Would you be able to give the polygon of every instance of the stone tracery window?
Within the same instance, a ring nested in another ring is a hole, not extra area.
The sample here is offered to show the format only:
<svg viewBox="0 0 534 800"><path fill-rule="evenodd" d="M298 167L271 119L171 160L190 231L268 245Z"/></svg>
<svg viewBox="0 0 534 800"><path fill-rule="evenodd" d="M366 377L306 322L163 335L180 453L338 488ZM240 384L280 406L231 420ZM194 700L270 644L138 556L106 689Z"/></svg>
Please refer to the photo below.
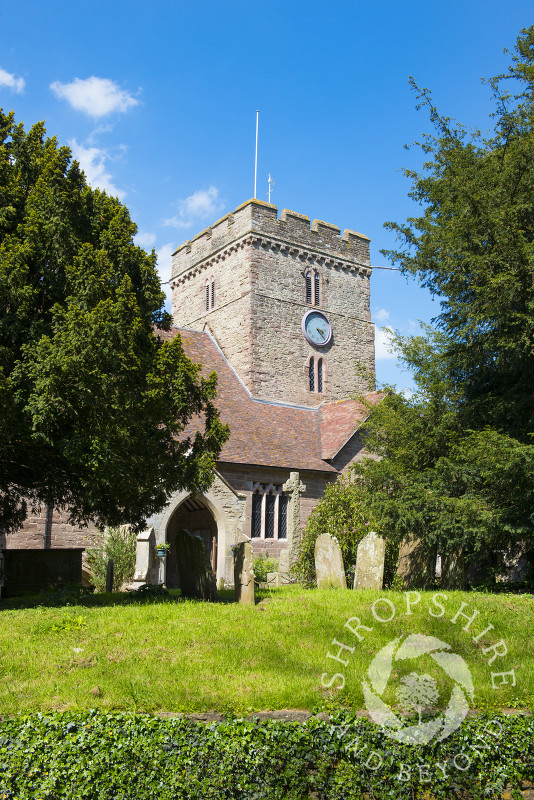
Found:
<svg viewBox="0 0 534 800"><path fill-rule="evenodd" d="M282 493L282 486L278 485L255 483L253 487L251 525L251 538L282 540L287 538L287 509L288 497Z"/></svg>

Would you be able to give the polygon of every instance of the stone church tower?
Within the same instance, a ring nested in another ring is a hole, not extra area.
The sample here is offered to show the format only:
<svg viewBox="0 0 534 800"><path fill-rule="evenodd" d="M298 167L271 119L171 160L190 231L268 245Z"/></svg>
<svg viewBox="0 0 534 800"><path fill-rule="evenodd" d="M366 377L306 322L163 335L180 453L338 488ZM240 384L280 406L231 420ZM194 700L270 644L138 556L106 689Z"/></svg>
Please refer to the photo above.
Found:
<svg viewBox="0 0 534 800"><path fill-rule="evenodd" d="M354 368L357 360L374 374L374 328L370 319L370 273L369 238L346 229L341 236L338 227L318 220L311 222L308 217L284 209L278 219L276 206L256 200L251 199L179 247L174 253L171 286L173 290L172 312L175 325L181 328L209 331L224 355L254 398L316 407L324 401L346 399L355 392L369 390Z"/></svg>

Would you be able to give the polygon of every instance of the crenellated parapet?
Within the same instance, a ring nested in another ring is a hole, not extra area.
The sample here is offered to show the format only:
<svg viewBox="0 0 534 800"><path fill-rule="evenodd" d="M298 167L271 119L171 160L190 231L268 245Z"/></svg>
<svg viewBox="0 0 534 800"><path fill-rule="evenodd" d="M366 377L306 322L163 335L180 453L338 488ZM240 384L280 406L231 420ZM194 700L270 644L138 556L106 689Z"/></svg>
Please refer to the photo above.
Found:
<svg viewBox="0 0 534 800"><path fill-rule="evenodd" d="M311 222L307 216L285 209L278 215L276 206L255 199L251 199L178 247L173 256L172 280L177 279L193 267L201 268L209 263L215 263L225 258L228 254L249 244L278 252L289 251L303 262L317 263L336 269L346 269L370 275L369 237L351 230L344 230L342 234L337 226L318 220Z"/></svg>

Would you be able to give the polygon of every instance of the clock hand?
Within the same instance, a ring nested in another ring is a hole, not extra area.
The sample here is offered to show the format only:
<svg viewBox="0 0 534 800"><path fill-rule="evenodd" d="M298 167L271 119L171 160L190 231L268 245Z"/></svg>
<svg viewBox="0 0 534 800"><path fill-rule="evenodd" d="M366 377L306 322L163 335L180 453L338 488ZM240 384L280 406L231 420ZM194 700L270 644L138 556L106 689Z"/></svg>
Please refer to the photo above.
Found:
<svg viewBox="0 0 534 800"><path fill-rule="evenodd" d="M327 338L326 337L324 330L320 328L316 328L317 332L320 334L323 339L323 340Z"/></svg>

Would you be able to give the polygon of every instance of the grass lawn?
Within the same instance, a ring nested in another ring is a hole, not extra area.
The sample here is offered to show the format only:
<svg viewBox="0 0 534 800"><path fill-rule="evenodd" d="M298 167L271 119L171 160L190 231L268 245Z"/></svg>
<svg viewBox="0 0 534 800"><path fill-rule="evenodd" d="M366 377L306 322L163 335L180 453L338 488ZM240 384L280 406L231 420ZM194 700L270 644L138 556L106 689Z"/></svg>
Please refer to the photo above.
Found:
<svg viewBox="0 0 534 800"><path fill-rule="evenodd" d="M421 592L419 601L407 615L406 593L390 591L308 590L295 586L260 592L256 606L240 606L230 601L231 593L215 604L187 601L131 603L116 595L99 596L86 605L56 608L13 608L13 602L0 602L0 714L54 710L98 708L143 711L232 711L237 713L288 708L308 709L365 708L361 682L375 654L392 640L411 633L437 637L451 646L451 651L463 657L472 674L475 693L471 707L487 710L508 707L534 709L534 597L530 595L494 595L449 591L437 598L445 609L441 617L438 605L432 603L433 592ZM428 653L414 660L393 663L393 677L398 680L415 670L437 680L442 704L450 698L450 680ZM360 630L361 642L344 624L354 616L372 631ZM466 633L464 616L451 623L464 601L466 614L479 613ZM503 639L509 652L503 656L485 650ZM394 707L399 701L388 685L382 698ZM498 687L493 689L491 674L515 671L516 686L510 676L493 678ZM372 615L372 603L380 599L375 611L383 620L395 613L390 621L380 622ZM355 650L341 649L332 643L334 639ZM327 656L328 651L349 663L343 664ZM492 624L495 628L472 641Z"/></svg>

